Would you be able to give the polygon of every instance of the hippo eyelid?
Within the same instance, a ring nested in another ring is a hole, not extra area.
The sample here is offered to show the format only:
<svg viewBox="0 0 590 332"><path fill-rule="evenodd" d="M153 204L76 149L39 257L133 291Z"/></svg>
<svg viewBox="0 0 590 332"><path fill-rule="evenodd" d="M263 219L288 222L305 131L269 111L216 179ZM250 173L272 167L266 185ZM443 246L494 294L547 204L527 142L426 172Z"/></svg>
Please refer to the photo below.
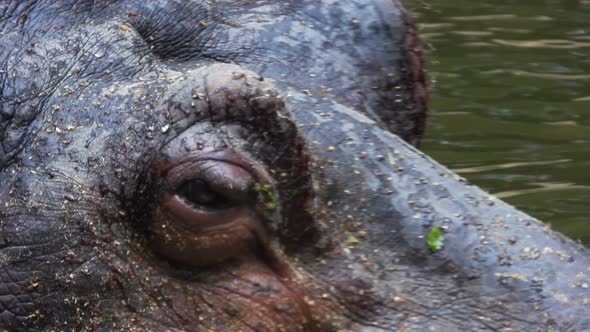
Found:
<svg viewBox="0 0 590 332"><path fill-rule="evenodd" d="M215 195L220 199L224 199L228 203L241 204L250 203L253 190L256 179L252 173L240 165L223 160L215 159L203 159L201 160L189 161L182 163L168 171L165 179L168 193L180 194L188 198L194 197L208 193L212 196Z"/></svg>
<svg viewBox="0 0 590 332"><path fill-rule="evenodd" d="M221 152L217 152L186 156L180 160L159 168L163 183L161 190L160 203L156 209L151 227L151 242L154 250L169 260L191 266L209 266L218 264L228 259L258 254L268 241L266 226L267 215L261 212L266 192L262 193L255 191L262 183L266 191L274 190L265 173L239 155L226 151Z"/></svg>

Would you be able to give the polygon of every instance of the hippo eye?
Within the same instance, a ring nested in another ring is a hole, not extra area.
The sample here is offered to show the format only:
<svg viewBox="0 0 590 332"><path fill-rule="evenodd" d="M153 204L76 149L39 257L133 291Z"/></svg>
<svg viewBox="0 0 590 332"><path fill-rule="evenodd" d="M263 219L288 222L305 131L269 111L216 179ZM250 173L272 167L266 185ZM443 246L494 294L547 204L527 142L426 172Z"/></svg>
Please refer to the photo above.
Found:
<svg viewBox="0 0 590 332"><path fill-rule="evenodd" d="M188 203L191 203L194 207L199 208L219 209L229 205L229 200L221 194L213 190L209 184L204 179L194 179L183 182L176 191L178 195Z"/></svg>
<svg viewBox="0 0 590 332"><path fill-rule="evenodd" d="M171 187L175 188L164 197L164 204L172 215L182 223L186 224L190 228L203 228L225 224L233 221L234 217L232 213L235 209L248 207L253 203L254 181L252 174L241 166L226 161L207 159L186 162L171 170L168 179Z"/></svg>
<svg viewBox="0 0 590 332"><path fill-rule="evenodd" d="M264 193L273 191L271 181L263 172L235 154L225 153L191 156L176 163L162 174L164 182L160 205L154 215L154 220L151 226L152 236L150 243L157 252L172 261L192 266L208 266L217 264L228 259L256 254L267 240L262 220L266 214L261 211L261 194L256 188L264 188Z"/></svg>

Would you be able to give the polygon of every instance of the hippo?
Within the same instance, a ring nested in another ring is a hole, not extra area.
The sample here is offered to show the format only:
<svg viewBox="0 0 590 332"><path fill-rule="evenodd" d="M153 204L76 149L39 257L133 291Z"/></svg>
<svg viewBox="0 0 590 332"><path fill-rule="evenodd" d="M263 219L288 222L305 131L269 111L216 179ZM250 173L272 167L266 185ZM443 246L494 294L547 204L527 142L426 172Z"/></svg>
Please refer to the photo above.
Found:
<svg viewBox="0 0 590 332"><path fill-rule="evenodd" d="M428 95L420 42L411 16L398 0L51 0L6 1L0 3L0 326L11 331L453 331L580 331L590 329L590 255L587 249L474 186L416 149L424 130Z"/></svg>

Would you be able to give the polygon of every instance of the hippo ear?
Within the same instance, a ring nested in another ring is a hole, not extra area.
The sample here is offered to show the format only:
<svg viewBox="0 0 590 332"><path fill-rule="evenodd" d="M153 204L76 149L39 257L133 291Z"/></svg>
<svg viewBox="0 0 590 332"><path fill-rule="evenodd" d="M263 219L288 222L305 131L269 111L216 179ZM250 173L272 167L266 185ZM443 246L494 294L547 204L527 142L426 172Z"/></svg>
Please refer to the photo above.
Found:
<svg viewBox="0 0 590 332"><path fill-rule="evenodd" d="M320 28L311 28L305 33L319 46L309 51L303 51L299 43L287 52L294 54L303 53L301 57L306 56L306 61L298 61L298 70L303 74L295 78L302 91L309 95L318 96L329 96L341 104L367 116L381 127L399 136L412 145L417 145L424 131L428 99L428 91L421 46L411 14L402 7L399 1L385 0L366 1L360 0L328 1L303 6L297 10L305 13L296 17L310 18L309 22L302 22L306 26L312 27L319 21L325 24ZM288 29L280 30L281 26L277 25L276 30L288 35L292 31ZM284 49L280 39L273 48Z"/></svg>
<svg viewBox="0 0 590 332"><path fill-rule="evenodd" d="M414 21L408 12L402 9L401 13L404 26L403 41L401 50L402 54L399 63L399 74L400 80L397 86L393 87L394 91L400 91L403 86L405 89L405 101L404 105L405 111L399 110L400 98L394 92L393 106L391 103L391 98L384 100L384 104L389 106L384 108L391 111L378 114L385 123L388 129L394 133L400 132L400 136L414 146L418 146L426 125L425 121L427 114L429 93L424 65L424 60L422 48L417 32ZM396 129L396 113L406 114L407 119L403 122L410 127L409 132L404 134L402 131L405 126ZM384 90L389 92L390 98L392 94L389 86L383 86Z"/></svg>
<svg viewBox="0 0 590 332"><path fill-rule="evenodd" d="M371 51L364 53L362 59L358 60L357 69L360 76L368 78L360 80L357 87L362 95L362 105L355 103L349 106L361 111L384 128L397 135L414 146L418 145L425 129L429 94L424 64L423 52L414 21L410 13L401 6L398 1L389 1L374 1L375 10L382 14L372 16L368 19L357 20L353 19L353 27L365 37L361 39L350 39L351 49L359 48Z"/></svg>

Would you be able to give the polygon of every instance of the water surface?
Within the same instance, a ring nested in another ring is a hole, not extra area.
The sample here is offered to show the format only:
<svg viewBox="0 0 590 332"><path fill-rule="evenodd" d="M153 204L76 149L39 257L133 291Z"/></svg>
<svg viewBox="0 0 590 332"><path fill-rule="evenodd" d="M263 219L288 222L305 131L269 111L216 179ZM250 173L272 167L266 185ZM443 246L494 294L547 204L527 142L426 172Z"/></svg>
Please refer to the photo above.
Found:
<svg viewBox="0 0 590 332"><path fill-rule="evenodd" d="M547 0L423 0L405 1L417 18L421 35L427 54L427 62L432 91L431 110L426 136L422 149L432 157L503 200L550 224L555 229L590 245L590 0L551 1Z"/></svg>

